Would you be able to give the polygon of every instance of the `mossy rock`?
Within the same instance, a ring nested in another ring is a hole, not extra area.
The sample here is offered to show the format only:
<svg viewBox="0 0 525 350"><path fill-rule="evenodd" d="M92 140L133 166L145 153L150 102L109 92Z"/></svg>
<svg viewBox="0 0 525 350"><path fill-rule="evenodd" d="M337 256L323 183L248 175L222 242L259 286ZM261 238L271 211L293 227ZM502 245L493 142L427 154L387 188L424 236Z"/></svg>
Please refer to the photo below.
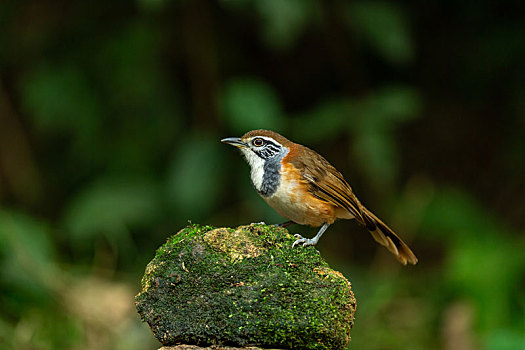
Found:
<svg viewBox="0 0 525 350"><path fill-rule="evenodd" d="M263 349L256 347L241 347L243 348L224 346L219 346L203 347L192 345L177 345L175 346L166 346L159 349L160 350L263 350Z"/></svg>
<svg viewBox="0 0 525 350"><path fill-rule="evenodd" d="M344 349L349 342L356 302L349 283L340 273L331 269L314 247L291 247L295 239L285 228L255 224L235 229L193 225L181 230L157 250L155 258L149 263L142 281L142 291L136 296L136 307L143 321L147 322L158 340L164 345L191 344L204 346L218 344L233 346L255 346L263 348L296 349Z"/></svg>

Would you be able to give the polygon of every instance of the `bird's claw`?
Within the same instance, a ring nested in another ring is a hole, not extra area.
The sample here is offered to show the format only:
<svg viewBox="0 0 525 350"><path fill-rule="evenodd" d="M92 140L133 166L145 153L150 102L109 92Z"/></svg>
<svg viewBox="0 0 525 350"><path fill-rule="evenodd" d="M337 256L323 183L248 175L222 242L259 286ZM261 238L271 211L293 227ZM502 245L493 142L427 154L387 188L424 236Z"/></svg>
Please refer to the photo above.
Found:
<svg viewBox="0 0 525 350"><path fill-rule="evenodd" d="M292 244L292 248L299 244L301 244L304 246L314 245L317 243L312 239L305 238L298 234L294 234L294 237L299 238Z"/></svg>

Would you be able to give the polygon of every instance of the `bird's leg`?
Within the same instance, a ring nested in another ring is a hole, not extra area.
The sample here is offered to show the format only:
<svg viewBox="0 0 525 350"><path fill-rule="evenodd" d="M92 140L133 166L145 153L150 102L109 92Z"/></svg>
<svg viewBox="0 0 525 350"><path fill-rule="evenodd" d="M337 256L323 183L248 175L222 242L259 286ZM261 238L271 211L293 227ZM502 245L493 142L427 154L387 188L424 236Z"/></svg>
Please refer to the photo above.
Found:
<svg viewBox="0 0 525 350"><path fill-rule="evenodd" d="M304 246L317 244L320 238L329 226L331 224L325 223L324 223L316 235L316 236L311 239L305 238L298 234L293 235L298 239L293 243L292 247L293 247L298 244L302 244Z"/></svg>
<svg viewBox="0 0 525 350"><path fill-rule="evenodd" d="M288 221L278 224L273 225L277 227L282 227L284 228L289 226L293 224L295 224L295 222L290 220L291 221Z"/></svg>

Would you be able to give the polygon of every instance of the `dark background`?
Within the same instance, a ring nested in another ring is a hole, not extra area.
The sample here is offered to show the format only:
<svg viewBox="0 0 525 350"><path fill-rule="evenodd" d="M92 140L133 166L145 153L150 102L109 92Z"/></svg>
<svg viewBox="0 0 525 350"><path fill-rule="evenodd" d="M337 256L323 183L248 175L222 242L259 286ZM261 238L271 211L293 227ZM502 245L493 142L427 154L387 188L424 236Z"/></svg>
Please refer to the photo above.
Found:
<svg viewBox="0 0 525 350"><path fill-rule="evenodd" d="M109 1L0 1L0 346L4 349L155 349L159 345L134 310L133 297L140 289L140 278L155 249L190 220L195 223L230 226L262 221L273 223L283 221L260 199L250 185L248 167L234 149L219 142L222 137L238 136L254 128L272 129L322 154L346 176L363 203L390 224L411 246L419 258L417 266L403 267L354 222L342 221L333 225L317 246L325 259L351 281L359 304L350 347L357 349L516 349L525 347L525 175L525 90L524 86L525 28L518 1L351 1L262 0L182 1L159 0ZM289 230L312 237L317 230L296 225Z"/></svg>

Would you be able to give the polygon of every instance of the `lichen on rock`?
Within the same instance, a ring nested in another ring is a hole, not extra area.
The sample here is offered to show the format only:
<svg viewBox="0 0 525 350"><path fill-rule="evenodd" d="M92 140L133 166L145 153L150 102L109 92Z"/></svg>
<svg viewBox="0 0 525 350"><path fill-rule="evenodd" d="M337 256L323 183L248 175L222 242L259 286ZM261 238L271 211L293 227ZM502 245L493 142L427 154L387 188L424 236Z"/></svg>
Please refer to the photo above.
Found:
<svg viewBox="0 0 525 350"><path fill-rule="evenodd" d="M255 346L265 348L294 349L344 349L350 338L356 302L348 281L339 273L331 269L314 247L291 247L295 239L285 228L255 224L235 229L193 225L185 228L170 238L157 252L155 257L148 265L142 281L142 290L136 298L137 309L143 320L147 322L158 340L164 345L188 344L203 345L223 344L233 346Z"/></svg>

